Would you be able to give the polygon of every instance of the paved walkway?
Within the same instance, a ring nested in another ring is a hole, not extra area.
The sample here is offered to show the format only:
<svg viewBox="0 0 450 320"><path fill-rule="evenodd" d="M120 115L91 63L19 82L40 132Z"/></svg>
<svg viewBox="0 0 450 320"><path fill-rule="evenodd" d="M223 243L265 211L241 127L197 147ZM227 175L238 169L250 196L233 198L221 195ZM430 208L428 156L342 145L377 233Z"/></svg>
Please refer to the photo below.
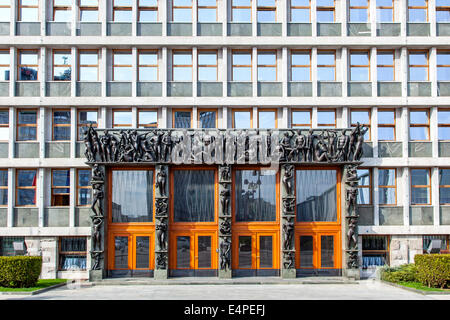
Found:
<svg viewBox="0 0 450 320"><path fill-rule="evenodd" d="M209 284L195 285L181 285L177 284L169 285L120 285L112 284L104 285L84 286L76 288L70 288L66 286L48 291L34 296L0 295L0 300L15 300L19 299L32 300L127 300L214 300L240 300L244 299L259 300L327 300L333 299L342 300L432 300L438 299L450 300L450 295L424 295L388 285L372 280L363 280L352 284L248 284L244 285L238 284L213 285Z"/></svg>

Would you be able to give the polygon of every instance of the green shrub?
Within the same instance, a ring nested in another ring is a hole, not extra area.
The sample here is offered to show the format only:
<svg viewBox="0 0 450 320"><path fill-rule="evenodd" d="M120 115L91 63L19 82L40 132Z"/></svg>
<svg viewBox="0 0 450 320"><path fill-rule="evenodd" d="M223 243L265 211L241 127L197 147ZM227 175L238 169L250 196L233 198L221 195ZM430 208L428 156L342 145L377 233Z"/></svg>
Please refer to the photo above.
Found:
<svg viewBox="0 0 450 320"><path fill-rule="evenodd" d="M4 287L17 288L31 287L36 285L41 272L42 262L42 257L38 256L0 256L0 286Z"/></svg>
<svg viewBox="0 0 450 320"><path fill-rule="evenodd" d="M385 281L396 283L401 282L413 282L417 280L417 269L415 264L407 264L396 267L386 267L382 268L381 273L381 279Z"/></svg>
<svg viewBox="0 0 450 320"><path fill-rule="evenodd" d="M417 276L417 280L423 284L429 287L434 287L443 289L445 286L449 287L450 283L450 254L419 254L414 257L418 272Z"/></svg>

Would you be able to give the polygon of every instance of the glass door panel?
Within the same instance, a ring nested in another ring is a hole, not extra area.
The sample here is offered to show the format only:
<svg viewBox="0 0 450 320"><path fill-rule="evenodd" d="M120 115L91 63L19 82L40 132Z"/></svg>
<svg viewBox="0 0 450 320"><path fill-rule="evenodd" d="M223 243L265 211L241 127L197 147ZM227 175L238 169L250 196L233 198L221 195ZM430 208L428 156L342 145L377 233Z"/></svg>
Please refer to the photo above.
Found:
<svg viewBox="0 0 450 320"><path fill-rule="evenodd" d="M129 244L128 245L129 237L127 236L116 236L114 240L115 249L114 252L114 268L117 269L130 269L128 256L128 252Z"/></svg>
<svg viewBox="0 0 450 320"><path fill-rule="evenodd" d="M250 236L239 236L238 249L238 256L239 268L245 269L249 269L252 268L252 237Z"/></svg>
<svg viewBox="0 0 450 320"><path fill-rule="evenodd" d="M135 251L135 258L136 264L135 268L138 269L149 269L150 267L150 237L148 236L136 236L135 245L136 246Z"/></svg>
<svg viewBox="0 0 450 320"><path fill-rule="evenodd" d="M321 267L324 268L333 268L334 266L334 236L330 235L322 235L320 240L321 244Z"/></svg>
<svg viewBox="0 0 450 320"><path fill-rule="evenodd" d="M314 267L313 258L313 236L300 236L300 268L312 268Z"/></svg>
<svg viewBox="0 0 450 320"><path fill-rule="evenodd" d="M190 236L177 236L176 239L176 268L179 269L187 269L191 268L191 251Z"/></svg>
<svg viewBox="0 0 450 320"><path fill-rule="evenodd" d="M212 255L211 244L211 236L198 236L197 239L196 251L197 265L198 263L197 268L211 268L211 259Z"/></svg>
<svg viewBox="0 0 450 320"><path fill-rule="evenodd" d="M271 236L258 236L259 240L259 246L258 250L259 258L259 268L273 268L273 237Z"/></svg>

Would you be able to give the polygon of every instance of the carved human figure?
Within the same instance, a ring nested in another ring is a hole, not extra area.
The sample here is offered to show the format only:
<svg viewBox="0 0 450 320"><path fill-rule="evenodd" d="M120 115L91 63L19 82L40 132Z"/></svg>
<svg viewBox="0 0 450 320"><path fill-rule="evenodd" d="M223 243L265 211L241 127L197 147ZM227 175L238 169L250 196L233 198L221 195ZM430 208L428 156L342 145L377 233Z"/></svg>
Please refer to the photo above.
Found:
<svg viewBox="0 0 450 320"><path fill-rule="evenodd" d="M306 161L306 148L305 150L306 143L306 139L305 135L301 134L301 130L298 130L298 132L294 140L294 147L290 153L289 155L289 159L295 159L300 162L301 161Z"/></svg>
<svg viewBox="0 0 450 320"><path fill-rule="evenodd" d="M335 160L340 161L347 161L347 152L349 141L349 136L348 136L343 133L342 135L337 138L337 150Z"/></svg>
<svg viewBox="0 0 450 320"><path fill-rule="evenodd" d="M353 252L349 252L348 260L347 264L349 268L358 268L358 252L356 251L351 251Z"/></svg>
<svg viewBox="0 0 450 320"><path fill-rule="evenodd" d="M94 262L91 267L91 270L99 270L100 268L100 261L102 253L103 252L95 251L91 251L91 255L92 259Z"/></svg>
<svg viewBox="0 0 450 320"><path fill-rule="evenodd" d="M90 134L89 129L82 128L83 137L83 141L85 145L85 157L87 158L88 162L92 162L95 161L95 158L93 154L92 146L90 138Z"/></svg>
<svg viewBox="0 0 450 320"><path fill-rule="evenodd" d="M347 210L348 214L351 214L351 212L356 209L357 199L358 189L354 187L349 187L351 188L348 188L346 193L347 203ZM352 211L351 210L352 208Z"/></svg>
<svg viewBox="0 0 450 320"><path fill-rule="evenodd" d="M101 249L101 245L100 247L101 241L101 233L100 228L103 222L103 219L99 217L94 216L92 219L93 227L93 236L92 234L93 242L93 246L94 250L99 249Z"/></svg>
<svg viewBox="0 0 450 320"><path fill-rule="evenodd" d="M156 178L156 188L158 188L161 196L165 197L166 195L166 175L165 170L161 170L157 173Z"/></svg>
<svg viewBox="0 0 450 320"><path fill-rule="evenodd" d="M324 142L321 140L319 140L316 145L315 152L315 160L319 162L325 161L330 162L331 160L328 153L328 149Z"/></svg>
<svg viewBox="0 0 450 320"><path fill-rule="evenodd" d="M164 199L158 198L160 199L156 199L155 208L156 206L155 215L158 216L166 216L167 214L168 206L167 199L163 198Z"/></svg>
<svg viewBox="0 0 450 320"><path fill-rule="evenodd" d="M92 145L92 152L94 160L95 161L96 159L96 157L98 154L101 161L104 157L102 154L102 150L100 144L97 132L91 127L88 129L90 130L90 134Z"/></svg>
<svg viewBox="0 0 450 320"><path fill-rule="evenodd" d="M284 257L284 263L283 261L284 269L291 269L293 268L295 253L292 251L287 251L283 253Z"/></svg>
<svg viewBox="0 0 450 320"><path fill-rule="evenodd" d="M173 143L171 133L171 131L167 131L169 132L164 133L161 140L161 161L165 162L167 161L167 157L171 155L171 152Z"/></svg>
<svg viewBox="0 0 450 320"><path fill-rule="evenodd" d="M292 221L292 217L288 217L290 218L286 218L286 220L284 224L283 225L283 249L286 250L290 250L291 248L292 241L294 228L294 222Z"/></svg>
<svg viewBox="0 0 450 320"><path fill-rule="evenodd" d="M230 198L230 190L228 189L226 184L223 184L224 188L224 189L220 191L220 200L222 208L222 214L224 215L228 215L228 210Z"/></svg>
<svg viewBox="0 0 450 320"><path fill-rule="evenodd" d="M95 213L95 216L103 216L103 212L102 201L104 197L103 186L103 185L99 183L95 183L92 185L93 199L91 206L91 210ZM98 207L98 211L96 210L96 206Z"/></svg>
<svg viewBox="0 0 450 320"><path fill-rule="evenodd" d="M314 157L314 151L315 147L314 145L314 141L317 137L317 135L313 134L313 129L310 129L308 134L305 139L305 145L304 149L306 149L306 161L310 162L313 161Z"/></svg>
<svg viewBox="0 0 450 320"><path fill-rule="evenodd" d="M287 195L292 195L293 193L293 188L294 170L294 166L292 165L288 165L284 166L285 169L284 174L282 179Z"/></svg>
<svg viewBox="0 0 450 320"><path fill-rule="evenodd" d="M104 181L104 175L102 171L99 167L98 164L94 164L92 171L92 176L91 181Z"/></svg>
<svg viewBox="0 0 450 320"><path fill-rule="evenodd" d="M295 210L295 198L290 199L288 198L289 199L284 199L282 200L283 204L283 210L285 214L292 214Z"/></svg>
<svg viewBox="0 0 450 320"><path fill-rule="evenodd" d="M332 129L328 129L325 133L324 136L327 140L328 149L328 153L330 158L334 158L336 155L336 145L335 147L337 135L336 131Z"/></svg>
<svg viewBox="0 0 450 320"><path fill-rule="evenodd" d="M163 217L165 218L161 218L155 227L156 231L157 242L158 244L159 250L166 250L166 238L167 224L166 220L167 218Z"/></svg>
<svg viewBox="0 0 450 320"><path fill-rule="evenodd" d="M357 124L351 131L349 136L349 140L347 152L347 161L351 161L356 147L356 142L358 134L359 136L360 130L360 124L358 121Z"/></svg>
<svg viewBox="0 0 450 320"><path fill-rule="evenodd" d="M224 237L220 244L220 266L221 270L226 270L231 268L231 263L230 254L231 244L229 240L229 237Z"/></svg>
<svg viewBox="0 0 450 320"><path fill-rule="evenodd" d="M363 127L359 132L356 139L356 144L354 152L353 159L355 161L359 161L361 158L363 154L362 150L364 141L364 136L367 131L368 131L368 127L363 126Z"/></svg>
<svg viewBox="0 0 450 320"><path fill-rule="evenodd" d="M352 249L357 243L356 231L357 223L357 219L356 217L354 218L349 218L348 228L347 237L347 245L348 249Z"/></svg>
<svg viewBox="0 0 450 320"><path fill-rule="evenodd" d="M289 156L291 153L293 149L291 146L291 137L289 134L289 132L284 132L284 134L280 142L280 145L282 153L282 158L284 161L288 161L289 160Z"/></svg>
<svg viewBox="0 0 450 320"><path fill-rule="evenodd" d="M222 166L221 169L221 180L224 181L229 181L230 179L230 166Z"/></svg>
<svg viewBox="0 0 450 320"><path fill-rule="evenodd" d="M229 235L231 232L231 224L229 218L224 218L220 225L220 233L224 235Z"/></svg>
<svg viewBox="0 0 450 320"><path fill-rule="evenodd" d="M101 136L100 137L100 143L102 151L102 160L103 162L107 162L111 161L112 157L111 156L112 153L111 148L111 135L110 135L108 130L105 130L103 135Z"/></svg>
<svg viewBox="0 0 450 320"><path fill-rule="evenodd" d="M156 260L156 265L157 269L166 269L167 264L166 253L162 252L164 253L157 253Z"/></svg>

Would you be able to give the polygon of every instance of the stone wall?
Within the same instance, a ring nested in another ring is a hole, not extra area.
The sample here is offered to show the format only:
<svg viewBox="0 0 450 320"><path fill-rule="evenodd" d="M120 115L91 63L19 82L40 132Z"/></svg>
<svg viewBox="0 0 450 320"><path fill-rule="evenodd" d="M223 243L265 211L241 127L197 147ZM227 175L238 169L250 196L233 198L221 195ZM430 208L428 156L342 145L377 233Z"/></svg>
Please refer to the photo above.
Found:
<svg viewBox="0 0 450 320"><path fill-rule="evenodd" d="M395 267L404 264L410 263L414 263L414 256L417 254L422 254L422 236L420 235L416 236L412 235L392 235L390 243L390 266Z"/></svg>
<svg viewBox="0 0 450 320"><path fill-rule="evenodd" d="M25 240L28 255L33 256L42 256L42 269L40 278L45 279L54 279L57 277L58 261L58 247L57 243L58 239L57 237L26 237Z"/></svg>

